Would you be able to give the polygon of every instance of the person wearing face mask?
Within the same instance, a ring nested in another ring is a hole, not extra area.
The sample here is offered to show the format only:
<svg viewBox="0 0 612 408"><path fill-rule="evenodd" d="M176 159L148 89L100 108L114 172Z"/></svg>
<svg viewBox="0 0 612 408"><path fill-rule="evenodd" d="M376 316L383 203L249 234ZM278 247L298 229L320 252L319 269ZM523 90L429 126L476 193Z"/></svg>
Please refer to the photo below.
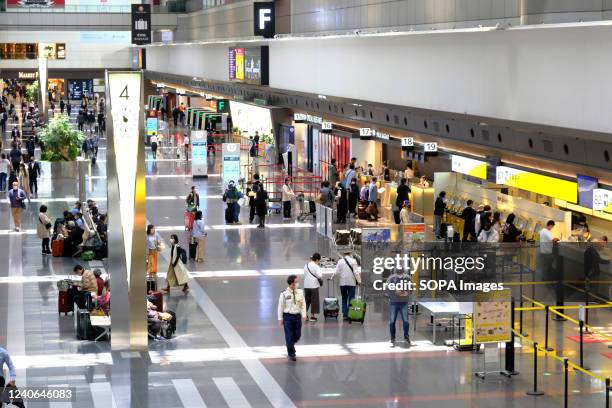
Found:
<svg viewBox="0 0 612 408"><path fill-rule="evenodd" d="M291 362L296 362L296 354L295 345L299 340L301 336L302 321L306 318L306 305L304 293L301 289L298 289L299 283L299 278L295 275L290 275L287 279L288 288L280 294L278 304L277 313L279 325L283 327L284 331L288 358Z"/></svg>
<svg viewBox="0 0 612 408"><path fill-rule="evenodd" d="M357 205L359 200L360 190L356 178L352 178L349 187L348 185L349 195L349 213L353 215L356 219L357 215Z"/></svg>
<svg viewBox="0 0 612 408"><path fill-rule="evenodd" d="M14 223L15 231L19 232L21 228L22 218L22 212L25 207L25 201L27 197L24 191L18 187L18 182L14 181L12 184L12 190L9 191L8 195L8 199L10 203L11 211Z"/></svg>
<svg viewBox="0 0 612 408"><path fill-rule="evenodd" d="M169 294L171 287L183 286L183 292L185 293L189 290L188 283L188 276L185 264L187 261L187 256L186 252L179 244L178 236L176 234L172 234L170 239L171 249L170 260L167 273L167 286L163 291Z"/></svg>

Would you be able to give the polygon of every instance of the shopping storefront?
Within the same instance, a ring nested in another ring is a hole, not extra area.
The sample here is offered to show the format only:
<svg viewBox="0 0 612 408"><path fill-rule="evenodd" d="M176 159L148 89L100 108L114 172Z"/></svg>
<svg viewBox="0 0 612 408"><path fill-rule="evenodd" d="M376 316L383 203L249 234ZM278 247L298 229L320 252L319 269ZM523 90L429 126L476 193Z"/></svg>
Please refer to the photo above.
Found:
<svg viewBox="0 0 612 408"><path fill-rule="evenodd" d="M103 96L105 91L104 78L104 70L63 70L49 69L48 74L49 79L47 85L47 97L52 101L59 102L60 98L68 98L71 100L81 100L83 96L91 98ZM1 79L6 82L17 83L25 85L32 83L38 79L38 71L34 69L3 69L0 75Z"/></svg>

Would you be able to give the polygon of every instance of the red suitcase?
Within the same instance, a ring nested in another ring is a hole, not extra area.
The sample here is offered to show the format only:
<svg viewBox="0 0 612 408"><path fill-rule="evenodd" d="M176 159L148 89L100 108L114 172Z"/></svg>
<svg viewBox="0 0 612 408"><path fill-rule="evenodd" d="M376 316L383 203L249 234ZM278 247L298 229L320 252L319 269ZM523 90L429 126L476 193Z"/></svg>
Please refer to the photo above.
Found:
<svg viewBox="0 0 612 408"><path fill-rule="evenodd" d="M64 241L62 240L55 240L53 241L52 242L52 256L55 257L59 257L63 256L64 248Z"/></svg>
<svg viewBox="0 0 612 408"><path fill-rule="evenodd" d="M157 311L159 312L163 312L163 296L162 292L158 291L151 291L148 296L150 297L154 297L154 301L151 302L157 307Z"/></svg>
<svg viewBox="0 0 612 408"><path fill-rule="evenodd" d="M195 217L195 213L193 212L186 211L184 215L185 225L185 230L189 231L192 229Z"/></svg>
<svg viewBox="0 0 612 408"><path fill-rule="evenodd" d="M74 303L70 292L66 291L60 291L58 294L58 312L61 316L61 313L68 314L68 312L74 313Z"/></svg>

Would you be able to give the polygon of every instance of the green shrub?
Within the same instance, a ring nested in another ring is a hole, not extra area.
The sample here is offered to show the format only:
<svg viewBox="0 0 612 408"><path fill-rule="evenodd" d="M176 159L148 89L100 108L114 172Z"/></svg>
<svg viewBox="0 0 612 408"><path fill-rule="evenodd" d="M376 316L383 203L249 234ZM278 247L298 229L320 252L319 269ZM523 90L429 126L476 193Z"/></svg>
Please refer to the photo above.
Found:
<svg viewBox="0 0 612 408"><path fill-rule="evenodd" d="M41 155L41 159L47 161L71 161L76 160L82 143L85 138L84 134L76 129L69 123L67 118L61 114L52 118L48 124L42 128L40 135L40 139L43 143L44 149Z"/></svg>

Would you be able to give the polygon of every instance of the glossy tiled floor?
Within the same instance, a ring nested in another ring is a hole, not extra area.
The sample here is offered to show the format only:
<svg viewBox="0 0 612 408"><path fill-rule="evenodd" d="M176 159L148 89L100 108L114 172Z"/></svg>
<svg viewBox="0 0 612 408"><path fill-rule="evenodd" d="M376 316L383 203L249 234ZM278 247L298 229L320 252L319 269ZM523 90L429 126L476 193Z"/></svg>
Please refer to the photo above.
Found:
<svg viewBox="0 0 612 408"><path fill-rule="evenodd" d="M270 218L270 227L264 230L252 229L242 213L242 225L230 228L224 226L219 177L194 182L199 188L209 232L206 263L189 265L192 274L191 291L187 296L177 290L165 297L166 307L178 313L178 336L171 341L151 343L149 353L111 353L108 343L76 341L72 316L57 316L55 280L69 272L77 260L41 256L38 239L30 231L22 234L9 233L8 205L0 203L0 308L0 345L6 345L18 367L18 386L69 386L77 388L75 403L30 402L29 407L59 408L138 407L278 407L365 407L464 408L561 407L563 386L561 365L552 359L540 358L540 387L547 395L533 398L524 393L531 387L532 353L517 348L517 369L521 374L510 379L492 375L482 382L472 374L479 369L482 356L432 345L426 315L419 316L418 329L413 335L414 347L389 348L385 304L371 303L365 326L333 322L306 323L298 350L298 364L286 362L282 332L276 323L276 303L287 274L300 271L309 255L323 245L311 225L282 221L279 216ZM183 238L183 199L192 183L189 164L166 156L167 161L147 161L147 217L158 227L165 240L173 232ZM573 371L570 375L570 406L604 407L603 384ZM52 199L49 212L55 217L71 204L76 193L75 181L53 182L49 168L41 181L40 200ZM598 374L612 376L612 361L601 354L608 351L605 344L589 344L587 350L587 362ZM89 179L90 194L105 208L105 160L99 160ZM552 323L551 344L570 353L576 353L576 344L565 339L576 330L567 323ZM27 210L25 229L34 229L35 203ZM541 321L525 320L525 328L540 327ZM211 160L209 173L219 174L218 164ZM167 252L160 261L160 272L167 268ZM602 313L594 317L609 324L609 316Z"/></svg>

